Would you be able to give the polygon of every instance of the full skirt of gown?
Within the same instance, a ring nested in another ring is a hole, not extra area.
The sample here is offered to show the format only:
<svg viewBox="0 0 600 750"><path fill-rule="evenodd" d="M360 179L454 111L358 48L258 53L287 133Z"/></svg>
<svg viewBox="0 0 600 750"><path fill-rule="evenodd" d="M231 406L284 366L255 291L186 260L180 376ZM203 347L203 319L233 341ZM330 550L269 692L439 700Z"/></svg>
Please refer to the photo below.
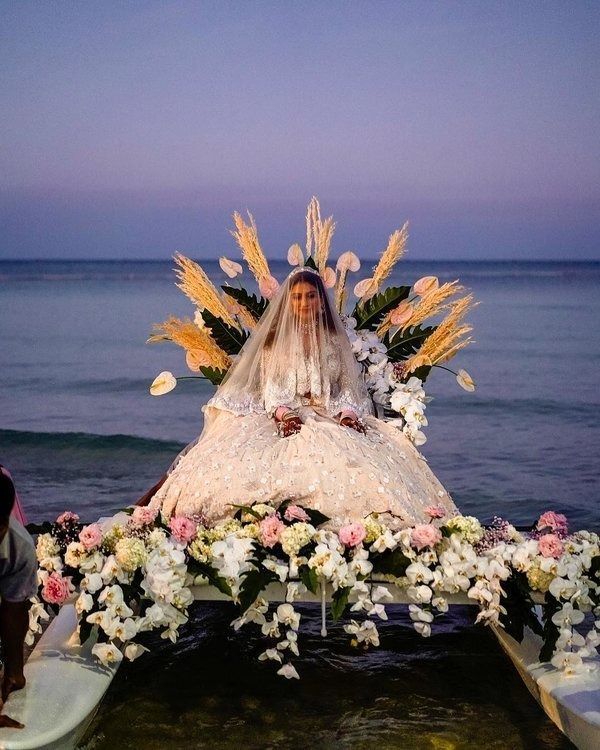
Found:
<svg viewBox="0 0 600 750"><path fill-rule="evenodd" d="M172 466L166 480L151 501L152 507L160 507L165 518L174 515L201 516L210 524L235 515L237 505L264 503L276 506L291 497L297 504L319 510L331 519L329 525L335 528L351 522L361 521L370 513L392 513L400 527L430 521L424 509L433 505L442 505L450 517L458 512L450 496L430 469L425 459L403 433L394 426L370 415L364 418L368 433L361 434L310 407L299 410L304 424L298 433L286 438L278 436L274 421L263 414L252 413L240 416L212 407L205 407L205 426L201 436L181 453Z"/></svg>

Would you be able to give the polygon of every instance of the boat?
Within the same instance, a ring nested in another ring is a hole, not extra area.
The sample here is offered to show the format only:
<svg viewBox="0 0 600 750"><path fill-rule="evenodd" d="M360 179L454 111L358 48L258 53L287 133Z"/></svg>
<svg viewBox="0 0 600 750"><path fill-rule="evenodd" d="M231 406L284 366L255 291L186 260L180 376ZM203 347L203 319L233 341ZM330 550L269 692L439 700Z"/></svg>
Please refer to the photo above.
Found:
<svg viewBox="0 0 600 750"><path fill-rule="evenodd" d="M101 666L92 655L93 639L79 646L73 637L76 626L76 614L72 604L66 604L49 626L32 652L25 666L27 686L8 697L5 712L26 725L22 730L0 729L0 750L72 750L83 737L120 665ZM600 657L595 658L597 670L569 676L549 664L538 661L542 640L526 627L522 643L517 642L500 627L491 625L492 629L501 646L531 693L548 716L579 750L597 750L600 746ZM326 604L331 601L332 587L321 587L317 595L307 591L298 601L321 605L323 624L322 634L326 636ZM193 587L194 599L204 601L227 601L231 598L211 585ZM373 581L386 585L392 596L390 604L410 604L405 589L385 581ZM285 601L286 585L278 582L270 584L264 597L273 602ZM465 593L448 596L449 606L463 605L478 606Z"/></svg>

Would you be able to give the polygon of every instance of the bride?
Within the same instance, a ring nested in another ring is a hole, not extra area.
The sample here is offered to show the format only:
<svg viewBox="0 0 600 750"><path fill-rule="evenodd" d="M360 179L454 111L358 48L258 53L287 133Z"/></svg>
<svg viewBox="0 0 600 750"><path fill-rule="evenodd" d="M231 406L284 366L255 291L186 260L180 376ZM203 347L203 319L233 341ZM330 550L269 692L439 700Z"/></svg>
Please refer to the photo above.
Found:
<svg viewBox="0 0 600 750"><path fill-rule="evenodd" d="M373 415L372 404L342 322L330 300L319 273L307 267L295 269L283 283L212 399L203 408L206 420L201 435L178 456L152 498L153 489L144 497L167 518L173 515L200 516L210 524L235 514L235 506L268 503L276 506L287 498L328 515L334 528L358 520L373 512L392 514L401 527L429 520L425 508L439 504L452 516L458 510L421 455L401 431Z"/></svg>

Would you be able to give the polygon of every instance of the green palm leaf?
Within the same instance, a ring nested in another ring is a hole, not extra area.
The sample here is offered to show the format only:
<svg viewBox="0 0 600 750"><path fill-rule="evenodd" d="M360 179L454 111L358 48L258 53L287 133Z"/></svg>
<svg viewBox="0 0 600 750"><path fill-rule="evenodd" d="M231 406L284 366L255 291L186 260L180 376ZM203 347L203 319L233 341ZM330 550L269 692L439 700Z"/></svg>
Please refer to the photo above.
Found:
<svg viewBox="0 0 600 750"><path fill-rule="evenodd" d="M410 286L402 286L400 287L390 287L382 292L375 295L364 303L359 301L356 305L352 313L352 317L356 319L357 323L356 329L364 329L375 330L382 321L384 316L409 296L410 290Z"/></svg>
<svg viewBox="0 0 600 750"><path fill-rule="evenodd" d="M222 319L214 315L206 309L202 311L203 320L211 332L211 336L224 352L230 355L234 355L238 354L249 335L246 331L242 331L225 323Z"/></svg>
<svg viewBox="0 0 600 750"><path fill-rule="evenodd" d="M258 297L254 294L250 295L246 290L226 285L223 285L222 288L224 292L249 311L258 321L268 307L269 301L262 297Z"/></svg>
<svg viewBox="0 0 600 750"><path fill-rule="evenodd" d="M214 385L220 385L220 384L225 376L227 371L205 366L200 366L200 372Z"/></svg>
<svg viewBox="0 0 600 750"><path fill-rule="evenodd" d="M397 330L391 337L388 331L381 342L386 346L388 357L391 361L396 362L406 359L417 351L421 346L427 337L435 331L436 326L430 326L426 328L416 326L406 331Z"/></svg>

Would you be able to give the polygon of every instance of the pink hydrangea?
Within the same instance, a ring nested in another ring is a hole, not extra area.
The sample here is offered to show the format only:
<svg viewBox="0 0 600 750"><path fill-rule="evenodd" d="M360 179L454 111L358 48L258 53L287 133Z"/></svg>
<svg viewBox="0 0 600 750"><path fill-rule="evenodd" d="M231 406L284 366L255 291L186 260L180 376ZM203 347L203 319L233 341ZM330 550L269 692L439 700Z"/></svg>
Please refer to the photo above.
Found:
<svg viewBox="0 0 600 750"><path fill-rule="evenodd" d="M551 557L556 558L560 557L564 550L564 545L560 538L555 534L545 534L539 538L538 543L539 552L544 557Z"/></svg>
<svg viewBox="0 0 600 750"><path fill-rule="evenodd" d="M262 519L260 523L260 534L262 542L265 546L271 548L277 543L278 543L282 532L284 530L285 526L281 520L275 513Z"/></svg>
<svg viewBox="0 0 600 750"><path fill-rule="evenodd" d="M442 537L441 531L436 527L430 524L418 524L411 531L411 545L419 551L425 547L432 547L437 543L441 541Z"/></svg>
<svg viewBox="0 0 600 750"><path fill-rule="evenodd" d="M56 524L63 525L70 522L72 523L76 523L80 520L78 515L69 511L65 511L57 517Z"/></svg>
<svg viewBox="0 0 600 750"><path fill-rule="evenodd" d="M137 506L134 510L131 516L131 522L134 527L141 527L153 523L158 513L158 508L153 508L149 506Z"/></svg>
<svg viewBox="0 0 600 750"><path fill-rule="evenodd" d="M355 547L363 541L366 535L366 529L362 523L353 523L348 525L341 527L339 531L339 538L343 545L347 547Z"/></svg>
<svg viewBox="0 0 600 750"><path fill-rule="evenodd" d="M70 578L64 577L57 572L52 572L48 577L42 589L42 597L47 603L61 605L69 598L71 591L71 583Z"/></svg>
<svg viewBox="0 0 600 750"><path fill-rule="evenodd" d="M196 537L197 529L196 522L185 516L174 516L170 518L169 527L174 538L178 541L186 544Z"/></svg>
<svg viewBox="0 0 600 750"><path fill-rule="evenodd" d="M286 509L284 514L284 518L289 521L296 520L306 522L310 520L310 518L306 511L299 506L295 505L289 505Z"/></svg>
<svg viewBox="0 0 600 750"><path fill-rule="evenodd" d="M425 508L425 514L429 516L432 519L439 519L443 518L446 514L445 508L441 505L432 505Z"/></svg>
<svg viewBox="0 0 600 750"><path fill-rule="evenodd" d="M551 511L547 511L540 516L537 523L537 528L541 530L547 528L564 537L568 532L568 522L565 515Z"/></svg>
<svg viewBox="0 0 600 750"><path fill-rule="evenodd" d="M99 524L96 523L83 527L79 534L79 540L88 551L98 547L102 541L102 530Z"/></svg>

